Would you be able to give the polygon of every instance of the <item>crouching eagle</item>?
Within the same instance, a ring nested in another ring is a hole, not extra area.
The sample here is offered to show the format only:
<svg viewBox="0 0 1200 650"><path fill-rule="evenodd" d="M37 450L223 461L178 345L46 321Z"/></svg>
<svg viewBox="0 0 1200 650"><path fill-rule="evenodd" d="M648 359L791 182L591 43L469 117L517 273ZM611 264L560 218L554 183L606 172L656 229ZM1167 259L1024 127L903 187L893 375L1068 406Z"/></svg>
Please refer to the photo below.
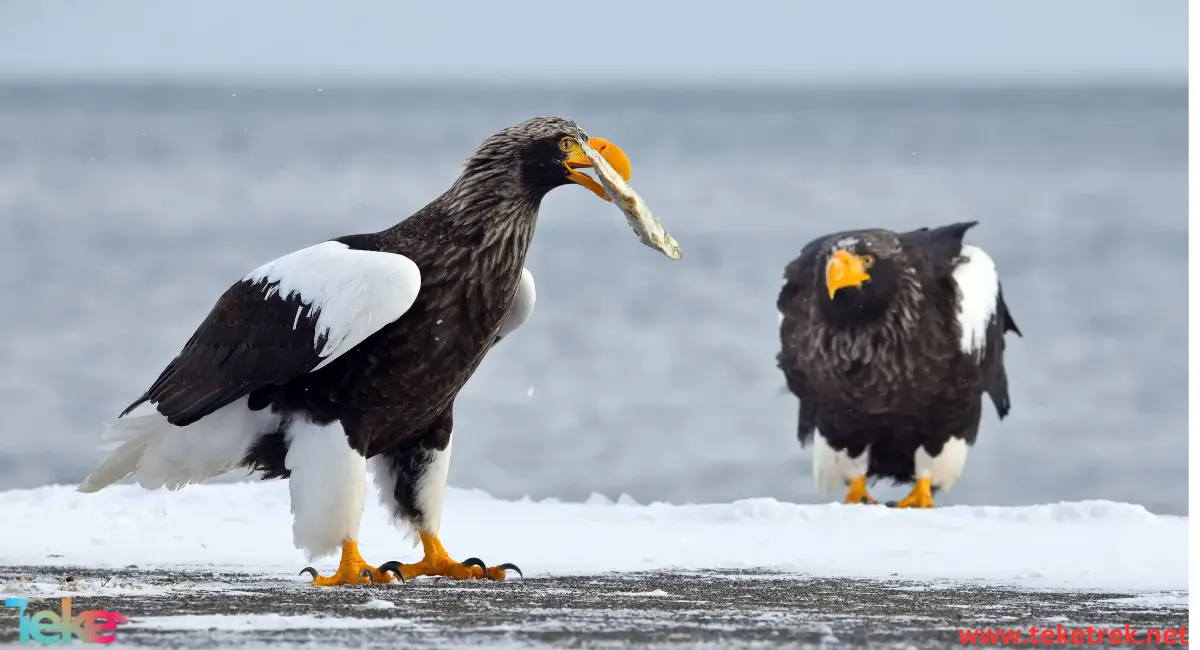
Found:
<svg viewBox="0 0 1200 650"><path fill-rule="evenodd" d="M1006 332L1020 333L1006 305L993 260L980 248L963 243L964 235L977 221L899 234L882 229L830 234L809 243L786 268L779 298L781 352L776 357L790 390L799 400L798 434L802 447L814 441L813 472L819 493L848 488L846 503L874 503L867 491L867 481L882 478L915 485L897 507L933 507L933 490L949 489L963 470L968 448L976 440L985 392L1003 420L1011 408L1003 356Z"/></svg>
<svg viewBox="0 0 1200 650"><path fill-rule="evenodd" d="M455 397L492 347L524 322L535 304L534 281L524 265L543 197L554 188L574 182L611 201L602 186L578 168L593 167L612 178L629 179L629 162L621 149L560 118L535 118L500 131L477 147L452 187L414 214L385 231L339 237L280 257L247 274L224 293L181 351L152 384L105 432L116 447L82 483L79 491L93 492L131 475L145 488L176 488L242 467L289 481L295 545L314 558L342 549L337 573L324 578L308 567L315 585L356 584L427 575L501 580L514 565L486 566L481 560L452 561L438 538L450 454ZM418 563L369 566L359 555L356 541L363 508L367 459L386 507L419 534L425 556Z"/></svg>

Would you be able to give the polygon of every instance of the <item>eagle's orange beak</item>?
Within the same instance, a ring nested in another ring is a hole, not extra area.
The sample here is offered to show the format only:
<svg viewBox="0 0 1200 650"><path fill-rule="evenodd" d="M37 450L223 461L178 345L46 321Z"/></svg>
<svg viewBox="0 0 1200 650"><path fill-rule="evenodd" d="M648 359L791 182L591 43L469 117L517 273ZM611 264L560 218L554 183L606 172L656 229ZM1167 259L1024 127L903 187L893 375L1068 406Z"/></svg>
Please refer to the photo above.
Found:
<svg viewBox="0 0 1200 650"><path fill-rule="evenodd" d="M870 275L865 271L871 264L862 257L845 250L839 249L833 252L826 268L826 282L830 299L832 299L839 289L850 287L858 287L870 279Z"/></svg>
<svg viewBox="0 0 1200 650"><path fill-rule="evenodd" d="M590 176L575 170L592 167L592 163L577 142L571 140L563 146L567 149L568 156L563 164L567 171L568 179L587 188L604 200L608 201L612 200L602 186ZM621 178L626 181L630 180L631 171L630 162L623 150L616 145L601 138L593 137L588 139L588 145L595 149Z"/></svg>

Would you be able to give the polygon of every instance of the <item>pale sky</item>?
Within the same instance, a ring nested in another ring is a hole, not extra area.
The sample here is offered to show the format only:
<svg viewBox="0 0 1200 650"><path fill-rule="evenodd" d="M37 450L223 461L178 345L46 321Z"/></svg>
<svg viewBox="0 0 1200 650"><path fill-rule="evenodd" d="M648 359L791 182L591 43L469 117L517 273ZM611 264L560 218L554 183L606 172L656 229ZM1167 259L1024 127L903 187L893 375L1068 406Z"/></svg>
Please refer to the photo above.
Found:
<svg viewBox="0 0 1200 650"><path fill-rule="evenodd" d="M961 79L1166 76L1181 79L1187 74L1187 1L1183 0L616 0L589 3L581 0L394 1L378 0L96 0L90 1L0 0L0 74L49 75L280 75L296 77L378 77L431 76L580 78L642 76L730 77L748 75L832 80L937 78Z"/></svg>

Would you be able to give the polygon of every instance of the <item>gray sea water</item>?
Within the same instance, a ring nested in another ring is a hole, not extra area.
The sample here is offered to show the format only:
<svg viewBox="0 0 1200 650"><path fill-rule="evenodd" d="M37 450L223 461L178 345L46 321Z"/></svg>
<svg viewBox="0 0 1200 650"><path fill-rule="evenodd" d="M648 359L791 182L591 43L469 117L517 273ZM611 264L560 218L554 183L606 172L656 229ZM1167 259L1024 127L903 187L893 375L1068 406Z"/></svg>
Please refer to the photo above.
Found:
<svg viewBox="0 0 1200 650"><path fill-rule="evenodd" d="M981 435L962 478L941 504L1025 504L1096 498L1140 503L1159 513L1187 511L1187 87L772 89L467 88L266 86L233 83L204 86L0 86L0 489L78 481L96 461L101 426L141 393L179 349L225 287L264 261L330 237L385 228L425 204L451 182L471 149L493 131L536 114L562 114L625 148L633 163L633 184L684 247L684 260L675 263L640 245L618 212L578 186L555 190L545 201L528 265L537 278L538 305L529 323L493 351L458 400L451 484L507 497L582 499L594 492L649 501L702 502L764 496L803 502L825 501L812 488L810 456L794 439L796 407L773 363L778 341L775 301L783 267L811 238L836 229L877 226L899 229L979 219L969 238L996 258L1010 307L1026 336L1009 343L1012 416L1000 423L987 403Z"/></svg>

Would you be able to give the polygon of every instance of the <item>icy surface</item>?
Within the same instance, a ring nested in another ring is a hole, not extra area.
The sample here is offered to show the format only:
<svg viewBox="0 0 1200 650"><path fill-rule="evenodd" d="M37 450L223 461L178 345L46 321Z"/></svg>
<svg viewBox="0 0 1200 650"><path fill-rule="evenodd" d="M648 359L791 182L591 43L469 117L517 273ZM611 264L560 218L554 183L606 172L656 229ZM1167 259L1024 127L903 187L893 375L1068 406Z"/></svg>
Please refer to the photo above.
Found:
<svg viewBox="0 0 1200 650"><path fill-rule="evenodd" d="M763 499L704 505L638 504L622 494L615 502L597 495L583 503L500 501L481 492L449 489L441 539L456 558L479 556L489 563L516 562L529 577L677 569L766 569L822 577L971 581L1041 588L1103 589L1146 592L1187 589L1187 517L1154 515L1140 506L1099 500L1026 507L949 507L927 511L896 510L880 506L798 505ZM145 490L123 484L86 496L65 485L0 493L4 527L21 535L0 535L0 565L114 567L206 567L292 577L306 562L293 546L286 482L276 481L191 486L177 492ZM420 555L391 524L378 500L370 498L363 521L359 547L369 562L415 561ZM332 570L337 558L325 558L315 564L323 573ZM122 585L92 585L91 589L122 589Z"/></svg>
<svg viewBox="0 0 1200 650"><path fill-rule="evenodd" d="M396 627L409 624L402 619L360 619L310 615L289 616L274 614L232 614L230 615L210 615L198 616L192 615L143 617L131 623L130 626L167 630L218 630L223 631L276 630L320 628Z"/></svg>

